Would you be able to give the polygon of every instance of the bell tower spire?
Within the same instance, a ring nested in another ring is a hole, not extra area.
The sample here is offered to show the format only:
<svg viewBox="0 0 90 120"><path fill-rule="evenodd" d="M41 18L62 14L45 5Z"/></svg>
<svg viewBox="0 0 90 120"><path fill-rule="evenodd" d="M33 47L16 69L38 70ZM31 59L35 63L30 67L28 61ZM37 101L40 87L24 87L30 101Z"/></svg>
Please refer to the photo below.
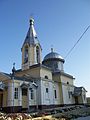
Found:
<svg viewBox="0 0 90 120"><path fill-rule="evenodd" d="M22 46L22 50L21 48L22 52L22 70L29 69L29 66L31 66L35 64L41 63L41 53L42 49L39 41L34 27L34 19L32 18L31 17L29 23L30 21L30 26L28 31L26 37Z"/></svg>

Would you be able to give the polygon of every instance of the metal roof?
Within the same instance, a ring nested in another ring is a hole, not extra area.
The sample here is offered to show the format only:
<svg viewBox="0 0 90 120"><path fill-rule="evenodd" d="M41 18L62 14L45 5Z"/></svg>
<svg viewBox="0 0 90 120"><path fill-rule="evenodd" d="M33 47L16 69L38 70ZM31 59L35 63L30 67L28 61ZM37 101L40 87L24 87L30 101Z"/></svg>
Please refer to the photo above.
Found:
<svg viewBox="0 0 90 120"><path fill-rule="evenodd" d="M74 90L73 96L80 96L82 93L82 91L87 92L84 87L75 87Z"/></svg>
<svg viewBox="0 0 90 120"><path fill-rule="evenodd" d="M5 73L1 72L0 73L0 81L3 81L11 79L11 78L10 74Z"/></svg>
<svg viewBox="0 0 90 120"><path fill-rule="evenodd" d="M51 51L51 52L44 57L44 61L51 59L58 59L64 62L64 58L61 57L58 53L54 52Z"/></svg>
<svg viewBox="0 0 90 120"><path fill-rule="evenodd" d="M38 44L36 43L40 44L38 39L37 36L36 32L34 28L34 19L32 17L30 20L30 26L28 31L24 42L23 45L28 43L29 45ZM23 47L23 46L22 45L22 47Z"/></svg>

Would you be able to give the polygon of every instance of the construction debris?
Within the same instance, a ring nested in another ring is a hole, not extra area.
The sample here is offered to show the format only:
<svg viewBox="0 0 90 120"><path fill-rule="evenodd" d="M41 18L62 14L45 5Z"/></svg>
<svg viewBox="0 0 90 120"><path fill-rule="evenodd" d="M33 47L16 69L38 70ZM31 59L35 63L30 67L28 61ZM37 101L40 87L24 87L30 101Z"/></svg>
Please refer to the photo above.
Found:
<svg viewBox="0 0 90 120"><path fill-rule="evenodd" d="M0 113L0 120L24 120L28 119L31 120L33 118L29 115L24 113L14 113L8 114Z"/></svg>
<svg viewBox="0 0 90 120"><path fill-rule="evenodd" d="M78 106L69 106L57 108L50 109L42 111L35 112L31 113L10 113L8 114L0 112L0 120L66 120L77 119L75 118L90 116L90 106L86 106L80 105Z"/></svg>

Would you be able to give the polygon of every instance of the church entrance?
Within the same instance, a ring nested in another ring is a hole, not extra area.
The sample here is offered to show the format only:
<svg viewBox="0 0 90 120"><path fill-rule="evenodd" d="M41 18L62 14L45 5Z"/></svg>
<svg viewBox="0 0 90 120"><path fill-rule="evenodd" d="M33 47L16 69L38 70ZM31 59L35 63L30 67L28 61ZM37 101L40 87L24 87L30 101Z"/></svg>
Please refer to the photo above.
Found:
<svg viewBox="0 0 90 120"><path fill-rule="evenodd" d="M3 106L3 92L4 91L0 90L0 108L4 107Z"/></svg>
<svg viewBox="0 0 90 120"><path fill-rule="evenodd" d="M26 88L22 88L22 108L28 108L28 89Z"/></svg>

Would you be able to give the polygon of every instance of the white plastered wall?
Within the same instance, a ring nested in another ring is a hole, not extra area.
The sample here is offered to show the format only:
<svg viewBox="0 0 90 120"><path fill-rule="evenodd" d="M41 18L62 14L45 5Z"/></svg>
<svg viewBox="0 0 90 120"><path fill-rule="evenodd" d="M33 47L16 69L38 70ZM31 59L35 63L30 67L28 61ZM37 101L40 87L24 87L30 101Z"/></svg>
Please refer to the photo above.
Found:
<svg viewBox="0 0 90 120"><path fill-rule="evenodd" d="M43 79L42 81L41 79L41 104L44 105L49 105L60 104L60 98L59 87L58 82L55 82L51 80L47 80ZM55 98L54 90L56 90L57 98ZM48 88L48 95L46 92L46 88Z"/></svg>
<svg viewBox="0 0 90 120"><path fill-rule="evenodd" d="M73 91L74 91L73 78L65 76L61 76L62 92L64 93L62 93L63 95L63 104L74 104L75 102L74 97L72 95Z"/></svg>

